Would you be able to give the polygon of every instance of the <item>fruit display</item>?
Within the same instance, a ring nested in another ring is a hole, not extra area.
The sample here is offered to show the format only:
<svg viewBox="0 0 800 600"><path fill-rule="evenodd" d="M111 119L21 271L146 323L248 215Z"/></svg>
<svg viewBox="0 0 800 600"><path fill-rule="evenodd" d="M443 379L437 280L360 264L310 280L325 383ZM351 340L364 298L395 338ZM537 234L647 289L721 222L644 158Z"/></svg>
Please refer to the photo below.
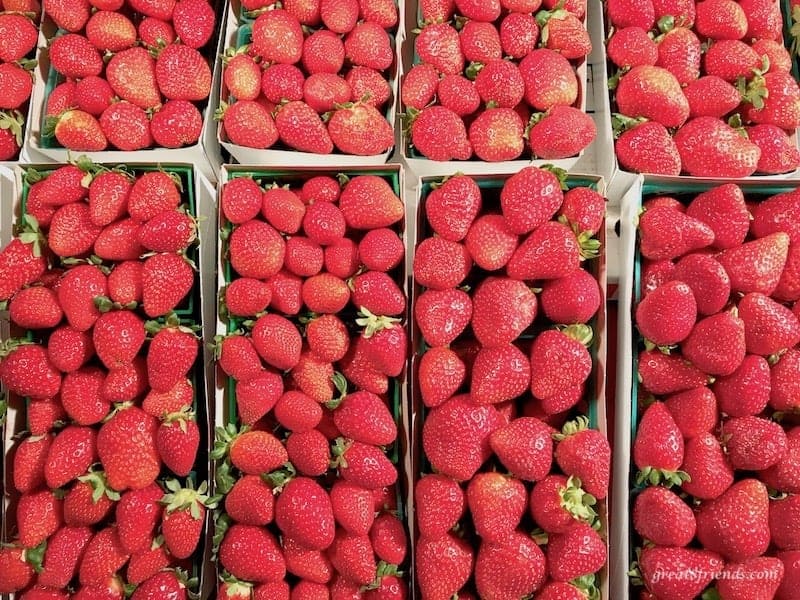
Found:
<svg viewBox="0 0 800 600"><path fill-rule="evenodd" d="M230 167L219 194L220 222L225 243L220 271L224 281L220 303L227 321L225 334L217 338L217 363L227 390L226 426L219 426L213 456L217 461L217 490L222 496L222 514L217 518L215 543L219 580L218 598L363 598L367 600L408 597L403 571L410 561L398 467L406 443L399 421L407 356L404 221L399 168L345 172L272 171Z"/></svg>
<svg viewBox="0 0 800 600"><path fill-rule="evenodd" d="M198 144L205 121L209 117L208 104L220 25L220 7L205 0L128 0L53 0L45 2L45 22L43 28L49 39L41 55L49 69L43 76L46 87L36 99L42 103L39 146L43 148L64 148L72 151L95 152L114 150L130 152L156 148L176 149Z"/></svg>
<svg viewBox="0 0 800 600"><path fill-rule="evenodd" d="M644 587L651 596L666 599L716 597L726 600L742 598L797 598L798 565L797 481L797 404L800 287L797 276L797 215L800 210L800 189L790 183L768 186L731 182L689 187L675 185L657 188L645 186L638 230L639 270L634 322L638 330L638 384L632 409L636 427L632 447L631 531L637 550L634 586Z"/></svg>
<svg viewBox="0 0 800 600"><path fill-rule="evenodd" d="M395 38L400 14L394 0L323 0L319 2L286 2L280 7L271 6L273 2L243 2L240 15L230 14L230 19L240 18L234 44L223 56L222 99L216 118L221 122L219 137L235 155L244 148L289 151L284 160L291 165L299 152L317 155L350 155L362 157L384 157L395 144L394 125L397 63Z"/></svg>
<svg viewBox="0 0 800 600"><path fill-rule="evenodd" d="M33 87L32 69L36 66L35 51L38 40L38 23L41 7L35 0L7 0L0 4L0 51L0 161L9 161L18 159L23 140L25 123Z"/></svg>
<svg viewBox="0 0 800 600"><path fill-rule="evenodd" d="M413 448L421 468L414 481L415 563L418 598L462 598L599 598L607 558L605 501L608 492L611 450L604 433L595 427L603 421L601 349L604 324L604 251L596 235L602 236L606 203L591 179L564 176L563 172L529 166L508 177L454 175L444 179L424 178L418 210L417 240L413 262L414 294L414 377L412 406L416 413Z"/></svg>
<svg viewBox="0 0 800 600"><path fill-rule="evenodd" d="M586 26L587 1L532 0L450 1L420 1L418 13L419 25L413 37L413 64L407 65L401 86L400 102L404 117L404 152L408 158L423 158L432 161L466 161L472 159L489 162L538 159L554 160L576 157L594 141L597 133L595 123L585 111L586 59L593 47Z"/></svg>
<svg viewBox="0 0 800 600"><path fill-rule="evenodd" d="M201 574L207 511L217 503L208 490L208 421L199 306L191 302L201 279L189 257L197 254L199 199L194 189L194 172L190 166L131 167L94 164L82 157L74 163L21 170L20 214L12 240L0 251L0 292L13 332L0 349L0 382L10 396L5 450L8 536L0 551L0 594L18 593L17 598L186 598Z"/></svg>
<svg viewBox="0 0 800 600"><path fill-rule="evenodd" d="M606 49L612 75L610 83L616 154L620 167L628 171L654 174L733 178L788 173L800 168L800 152L797 147L796 130L800 123L800 88L792 72L793 60L784 43L784 24L780 3L769 0L704 0L700 2L651 0L608 0L605 13L610 30Z"/></svg>

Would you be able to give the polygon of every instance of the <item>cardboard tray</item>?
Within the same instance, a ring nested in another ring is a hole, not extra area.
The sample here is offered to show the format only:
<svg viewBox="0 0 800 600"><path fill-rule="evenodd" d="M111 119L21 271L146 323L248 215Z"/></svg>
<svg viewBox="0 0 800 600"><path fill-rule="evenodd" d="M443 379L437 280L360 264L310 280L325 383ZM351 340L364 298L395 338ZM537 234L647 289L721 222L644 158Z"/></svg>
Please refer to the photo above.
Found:
<svg viewBox="0 0 800 600"><path fill-rule="evenodd" d="M602 244L600 256L589 263L591 272L600 284L602 302L598 312L590 323L595 333L590 351L593 359L593 370L587 386L588 412L591 426L608 436L609 430L606 417L605 393L607 361L606 298L607 291L606 280L606 230L604 226L597 234ZM417 363L426 350L426 346L418 327L412 321L412 352L410 400L411 434L411 484L416 483L423 472L430 472L429 466L423 454L421 433L426 409L417 390ZM411 249L429 235L425 221L424 203L432 183L440 181L442 177L429 175L417 178L413 213L409 207L407 229L413 232ZM516 171L512 170L502 174L491 171L471 175L482 189L484 202L499 191L506 179ZM567 187L591 187L601 193L605 192L604 178L594 175L569 174L567 181ZM596 507L602 524L601 532L606 538L606 548L610 546L610 526L613 521L608 507L612 493L610 488L608 500L600 501ZM609 592L610 561L599 573L597 584L603 599L618 598ZM410 509L410 530L412 534L412 547L416 547L418 535L414 522L413 492L409 495ZM415 301L423 289L417 283L410 281L412 310ZM533 339L535 334L526 330L519 339ZM414 588L414 598L420 598L420 591ZM409 274L414 272L409 265Z"/></svg>
<svg viewBox="0 0 800 600"><path fill-rule="evenodd" d="M211 40L203 51L212 69L212 82L210 95L202 111L203 125L199 141L193 145L175 149L157 147L130 152L111 149L100 152L72 152L60 146L56 140L42 136L47 98L54 87L63 79L50 65L49 56L46 50L47 42L56 32L56 26L48 16L43 20L39 35L38 65L34 71L34 87L27 121L22 158L22 162L67 162L73 154L87 154L94 162L105 162L122 163L133 160L137 162L166 163L189 163L194 165L208 181L215 182L222 157L215 137L216 123L213 119L214 110L218 105L219 82L221 78L221 62L218 58L222 48L222 34L225 30L226 7L224 0L215 0L215 6L217 22Z"/></svg>
<svg viewBox="0 0 800 600"><path fill-rule="evenodd" d="M389 82L392 92L385 114L395 133L395 145L386 152L372 156L361 156L345 154L335 149L332 154L318 154L286 149L261 149L249 148L232 143L225 137L221 123L214 123L216 143L224 148L237 163L252 165L266 165L295 167L299 166L313 168L335 165L342 167L353 167L365 165L380 165L389 161L399 143L399 128L397 110L399 92L400 64L399 50L404 38L404 22L405 0L398 0L399 18L397 32L394 37L394 64L388 72ZM227 18L220 53L226 48L239 46L241 38L239 29L251 23L252 19L242 14L240 3L235 0L231 0L227 9ZM216 80L215 109L221 100L226 100L228 95L221 78L221 61L217 61L220 75Z"/></svg>
<svg viewBox="0 0 800 600"><path fill-rule="evenodd" d="M576 72L579 83L578 107L593 118L597 127L597 136L594 142L578 156L557 160L522 159L495 163L484 162L475 158L464 161L432 161L411 150L406 134L402 134L399 147L401 161L417 176L446 175L458 171L468 174L510 173L529 165L553 164L558 167L580 173L596 173L610 181L616 167L613 152L613 142L608 114L608 95L605 83L607 79L602 14L602 0L588 0L586 27L590 34L593 49L589 56L577 66ZM416 27L419 18L416 3L406 3L406 22L405 42L402 47L402 76L416 61L414 46L415 35L410 31ZM399 103L398 111L402 113L403 105Z"/></svg>
<svg viewBox="0 0 800 600"><path fill-rule="evenodd" d="M192 195L198 218L198 237L200 241L197 259L200 275L196 285L199 289L199 302L191 315L193 321L202 325L202 348L194 368L195 396L202 441L195 470L190 476L199 481L211 479L211 467L204 441L213 439L214 405L212 401L214 391L209 370L213 365L213 358L207 346L214 336L215 308L213 301L216 287L212 275L216 249L216 218L213 187L197 169L188 164L173 163L160 166L167 170L173 169L193 185L185 192ZM2 439L3 462L2 460L3 488L7 490L0 507L1 518L0 539L9 540L14 526L13 508L19 495L14 492L11 478L12 451L17 433L26 430L25 399L14 398L10 403ZM22 209L23 194L27 185L23 179L26 166L12 168L0 167L0 194L4 201L0 205L0 245L6 245L11 239L13 226ZM213 579L207 576L208 570L204 568L210 558L212 533L206 522L200 548L194 560L195 573L200 579L200 598L208 598L213 588ZM8 312L4 310L0 315L0 333L5 340L9 334ZM152 170L155 166L148 163L127 163L134 172ZM54 168L52 164L32 165L43 171Z"/></svg>

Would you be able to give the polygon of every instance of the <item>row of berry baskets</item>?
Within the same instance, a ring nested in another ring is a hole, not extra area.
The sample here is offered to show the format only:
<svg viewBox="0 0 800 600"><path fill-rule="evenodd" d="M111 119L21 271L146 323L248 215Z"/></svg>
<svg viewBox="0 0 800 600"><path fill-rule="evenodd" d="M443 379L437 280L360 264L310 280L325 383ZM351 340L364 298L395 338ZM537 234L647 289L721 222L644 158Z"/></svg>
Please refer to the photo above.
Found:
<svg viewBox="0 0 800 600"><path fill-rule="evenodd" d="M421 3L384 0L283 6L257 0L226 3L189 0L156 7L136 0L128 4L102 1L93 14L88 3L45 2L39 29L27 16L9 13L7 27L20 30L6 49L7 69L2 80L9 93L2 120L5 159L27 162L65 161L70 153L86 153L96 161L123 162L132 151L148 161L192 161L213 181L222 162L301 166L382 164L394 157L420 175L474 172L549 163L611 178L618 170L675 176L730 177L794 174L800 164L796 135L800 114L792 29L795 15L789 2L715 0L710 5L650 3L637 10L625 0L574 2L461 2ZM729 25L715 24L717 14L728 14ZM34 1L24 10L40 10Z"/></svg>

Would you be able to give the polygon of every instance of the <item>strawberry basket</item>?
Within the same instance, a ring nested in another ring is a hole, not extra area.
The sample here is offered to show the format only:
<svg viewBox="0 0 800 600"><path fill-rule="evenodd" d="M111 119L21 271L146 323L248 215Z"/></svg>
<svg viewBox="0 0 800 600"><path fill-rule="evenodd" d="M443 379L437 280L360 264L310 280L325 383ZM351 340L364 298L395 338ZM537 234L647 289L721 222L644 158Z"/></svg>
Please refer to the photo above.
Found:
<svg viewBox="0 0 800 600"><path fill-rule="evenodd" d="M469 323L448 345L467 367L459 385L444 378L427 384L423 379L433 375L435 371L453 370L452 361L445 363L431 362L437 367L425 365L426 355L432 351L441 353L440 342L428 339L432 334L429 324L426 334L420 324L420 296L439 289L438 284L426 287L427 278L421 265L415 265L423 279L416 278L413 287L413 308L414 314L411 399L413 428L412 433L412 478L416 493L414 508L415 517L412 526L416 556L416 594L424 593L432 578L446 579L453 592L460 590L483 595L492 593L485 570L473 574L455 563L441 564L436 557L431 555L431 545L436 549L436 554L448 555L449 550L458 555L471 546L474 560L480 544L488 544L483 536L492 537L483 523L486 514L476 516L466 510L458 520L452 512L459 541L450 547L440 538L432 542L432 524L426 513L435 496L450 497L459 486L467 501L474 492L477 499L478 480L493 478L499 481L498 475L509 471L497 458L484 455L473 460L472 467L477 471L469 478L466 470L461 474L456 474L460 469L443 461L440 451L434 462L428 455L425 448L434 448L432 438L426 439L425 423L432 417L438 424L450 410L455 414L457 401L453 395L442 404L436 392L437 388L446 389L446 394L484 393L480 383L469 384L470 370L474 374L476 355L481 352L481 344ZM591 357L591 373L588 377L582 399L552 422L554 433L567 419L578 417L585 419L582 426L597 429L605 435L605 312L602 307L587 322L594 331L594 336L589 344L587 356ZM436 228L430 224L427 205L429 201L439 208L448 204L440 198L432 200L431 193L440 194L447 182L459 179L457 174L443 184L440 177L426 176L419 179L415 240L418 250L415 257L420 258L420 243L449 234L441 228L446 219L436 215ZM479 215L493 215L501 211L500 194L511 175L470 175L480 192L481 206ZM513 343L524 354L529 354L531 345L549 328L546 320L538 316L524 326L518 325L519 333ZM530 391L520 392L513 390L514 399L496 405L513 421L515 416L536 416L542 419L549 419L542 413L528 411L526 405L534 406ZM490 271L473 264L468 275L457 285L472 294L478 294L483 282L504 279L496 266ZM596 286L602 297L605 291L605 264L602 233L598 233L601 247L598 257L585 263L586 272L597 282ZM603 179L587 176L575 175L566 177L565 189L586 188L596 191L603 191ZM577 584L591 590L600 597L608 597L607 568L601 567L597 578L589 577ZM608 515L605 500L591 501L592 511L599 515L597 526L604 536L608 530ZM527 512L516 529L526 534L537 526ZM472 193L460 188L460 195L453 189L451 198L459 198L458 211L469 212L462 197L472 197ZM522 312L525 301L520 296L514 301L495 299L495 304L512 306ZM453 429L449 436L454 439L467 438L472 446L478 443L467 433ZM490 379L497 382L514 378L514 374L496 372ZM538 591L545 582L543 577L535 582L528 579L528 590ZM502 593L515 597L524 591L520 589L508 588ZM448 576L452 572L457 572L460 579L455 585ZM501 477L507 481L514 481L516 487L522 486L521 479ZM499 325L505 318L495 314L491 321ZM486 341L487 330L479 325L478 333ZM436 565L425 575L424 570L429 562ZM513 554L506 557L507 565L514 564ZM464 400L465 405L487 407ZM567 593L567 584L561 582L562 592ZM449 452L451 456L459 452L451 446ZM465 244L471 247L470 236L468 232ZM493 510L502 514L505 510L498 506ZM481 512L476 499L472 507ZM530 433L531 440L543 433ZM481 417L487 422L492 418L488 414ZM506 526L498 523L496 528L505 530ZM453 264L452 269L459 270L461 266ZM477 226L482 216L472 222ZM445 431L437 437L448 437ZM546 476L540 472L537 478ZM494 541L502 546L503 541ZM497 570L506 572L505 567Z"/></svg>
<svg viewBox="0 0 800 600"><path fill-rule="evenodd" d="M177 587L183 595L188 585L206 598L208 581L202 574L211 548L206 542L207 525L202 504L214 504L207 487L211 473L208 452L212 418L202 345L204 316L199 303L201 278L193 276L191 286L198 303L183 316L165 314L145 324L146 314L121 305L90 317L88 306L74 303L85 290L92 290L95 264L67 261L44 271L39 284L15 292L8 304L3 329L11 323L11 334L3 337L4 387L9 393L8 422L4 430L4 487L8 492L4 504L3 539L9 544L4 561L23 545L33 549L34 541L47 540L50 550L29 551L31 566L45 558L38 583L56 588L82 588L81 595L101 592L98 586L109 584L109 594L120 594L123 582L139 585L142 593L159 584ZM19 167L2 183L11 201L5 207L18 219L4 219L4 242L13 228L24 244L30 243L33 213L42 219L41 198L54 196L35 182L62 180L67 170L90 186L88 174L74 164ZM210 198L192 166L164 165L188 188L192 215L210 218ZM144 489L154 517L152 528L143 520L134 527L116 508ZM29 586L22 562L2 574L4 592L18 592ZM58 225L42 222L53 253L65 252ZM37 471L31 457L42 446L52 466L43 475L31 478ZM40 369L39 388L23 382L25 352L32 357L26 368ZM172 427L188 429L187 446L167 441ZM160 170L154 165L135 165L126 173L137 177ZM33 322L24 294L43 299ZM86 562L63 547L70 539L86 550ZM34 512L51 501L55 503L55 521ZM63 453L72 444L83 444L74 448L74 464L65 471ZM184 351L165 337L174 332L189 344ZM159 371L158 352L168 355L169 371ZM134 548L131 530L149 538ZM129 330L108 334L115 324L128 323ZM178 524L191 509L191 526ZM199 226L199 236L206 241L207 226ZM156 571L168 567L172 569L150 581ZM84 501L88 511L82 518L77 515ZM53 381L59 384L58 396L51 395ZM54 306L63 308L63 315L52 316ZM68 233L80 238L80 224ZM93 173L112 173L111 165ZM171 419L180 403L181 418ZM57 292L44 294L58 281ZM138 435L134 434L135 423L144 427ZM81 540L69 537L80 528ZM164 509L164 525L156 532ZM97 566L102 559L108 559L107 567ZM144 564L160 565L151 572ZM125 358L116 352L127 346ZM68 208L82 201L64 203ZM68 184L60 192L70 194ZM138 458L128 463L131 452Z"/></svg>
<svg viewBox="0 0 800 600"><path fill-rule="evenodd" d="M762 339L780 345L768 313L788 314L794 293L790 273L792 223L780 218L793 199L796 187L791 182L738 180L725 183L713 180L683 181L645 178L641 188L634 186L626 197L627 222L645 205L639 220L641 232L629 231L630 287L621 286L621 293L630 294L631 304L622 303L620 334L620 351L631 348L629 365L620 365L619 407L629 405L630 412L618 418L618 446L626 448L614 471L627 482L627 490L616 490L616 506L630 515L628 523L617 523L620 554L635 569L614 584L623 599L645 587L659 596L670 593L700 597L706 587L719 594L750 593L754 585L774 598L793 598L795 573L790 540L794 531L785 509L794 503L794 491L781 476L794 451L789 441L797 421L790 406L783 407L783 378L796 350L791 339L777 352L766 355L751 336L754 298L764 303ZM649 312L671 294L684 294L687 284L698 309L688 337L670 345L669 355L660 354L664 332L682 320L685 308L675 311L673 319L654 329ZM714 230L703 234L713 247L695 238L693 249L678 245L671 249L658 241L653 223L681 207L686 208L686 225L704 223ZM778 248L779 261L748 282L743 278L770 249ZM739 519L748 542L713 525L732 515ZM712 205L731 226L725 233L705 210ZM705 321L718 323L711 346L703 344ZM759 449L770 448L770 435L778 439L779 449L773 456L759 455ZM776 517L789 538L783 538L771 528ZM749 434L760 439L747 450L741 443ZM741 344L726 333L742 328ZM662 529L664 514L671 514L668 532ZM653 258L658 252L674 254L675 258ZM762 480L777 492L768 495ZM688 568L698 572L698 577L687 577ZM746 374L758 391L744 383ZM705 280L702 294L696 284ZM764 228L768 217L771 234Z"/></svg>

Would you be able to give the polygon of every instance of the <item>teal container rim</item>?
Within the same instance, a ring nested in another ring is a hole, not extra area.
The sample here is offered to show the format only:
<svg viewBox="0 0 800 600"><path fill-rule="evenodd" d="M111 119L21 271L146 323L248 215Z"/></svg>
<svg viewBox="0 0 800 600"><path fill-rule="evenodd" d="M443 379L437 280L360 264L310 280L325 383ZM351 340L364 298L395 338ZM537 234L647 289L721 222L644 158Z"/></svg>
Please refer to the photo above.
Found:
<svg viewBox="0 0 800 600"><path fill-rule="evenodd" d="M126 165L126 167L136 175L147 172L162 171L179 175L183 189L182 196L185 196L189 212L192 217L198 218L194 176L194 167L190 165L155 164L138 164ZM195 274L195 284L192 290L183 301L184 306L177 307L174 311L181 319L188 319L193 322L199 321L201 317L200 313L201 291L199 281L199 274ZM25 215L30 186L23 176L20 196L21 202L21 212ZM64 164L26 165L22 168L36 167L37 172L48 175ZM187 250L186 256L199 266L198 262L200 257L199 244L194 242ZM126 163L96 163L112 168Z"/></svg>

